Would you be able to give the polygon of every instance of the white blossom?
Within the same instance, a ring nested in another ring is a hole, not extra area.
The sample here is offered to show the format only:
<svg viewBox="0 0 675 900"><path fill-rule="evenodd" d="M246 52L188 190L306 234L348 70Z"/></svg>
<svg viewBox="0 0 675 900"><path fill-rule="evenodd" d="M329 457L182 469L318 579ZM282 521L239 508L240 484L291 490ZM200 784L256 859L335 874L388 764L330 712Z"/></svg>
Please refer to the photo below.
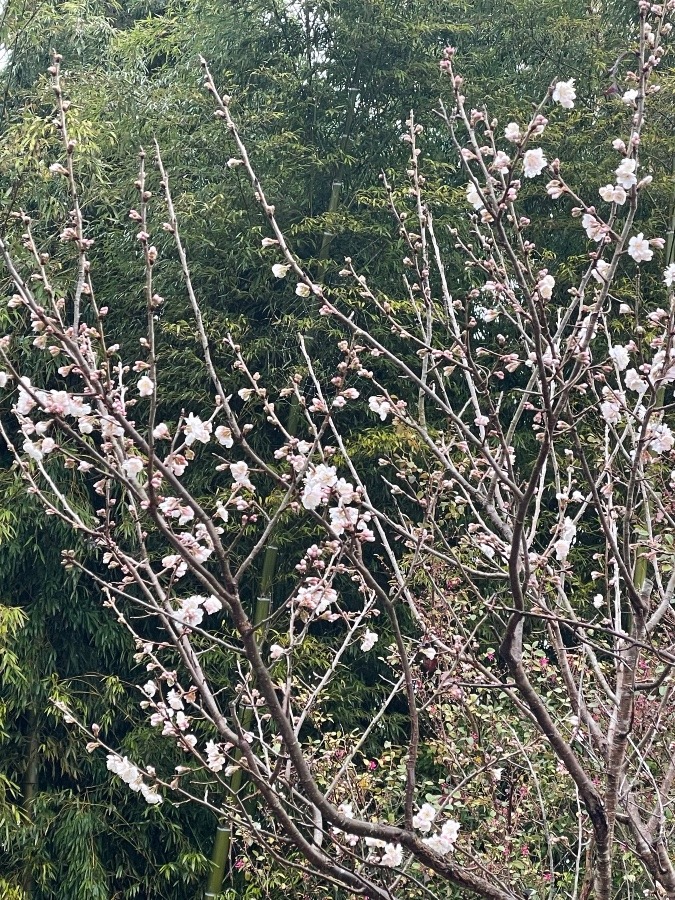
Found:
<svg viewBox="0 0 675 900"><path fill-rule="evenodd" d="M570 109L574 107L574 100L576 99L575 82L573 78L567 81L559 81L556 85L552 97L553 101L559 103L564 109Z"/></svg>
<svg viewBox="0 0 675 900"><path fill-rule="evenodd" d="M526 178L532 178L539 175L547 165L547 161L542 148L535 148L526 151L523 158L523 173Z"/></svg>
<svg viewBox="0 0 675 900"><path fill-rule="evenodd" d="M623 187L611 184L607 184L599 189L599 194L604 201L610 203L616 203L619 205L623 205L627 198L627 194Z"/></svg>
<svg viewBox="0 0 675 900"><path fill-rule="evenodd" d="M385 421L387 417L391 412L391 404L383 396L371 396L369 399L369 408L378 415L382 421Z"/></svg>
<svg viewBox="0 0 675 900"><path fill-rule="evenodd" d="M223 425L219 425L215 431L215 436L219 444L229 449L233 446L233 441L231 429Z"/></svg>
<svg viewBox="0 0 675 900"><path fill-rule="evenodd" d="M522 136L520 129L517 123L513 122L509 122L505 128L504 133L506 140L513 143L517 143L521 140Z"/></svg>
<svg viewBox="0 0 675 900"><path fill-rule="evenodd" d="M437 814L435 807L429 803L424 803L417 814L413 816L412 822L413 827L425 833L430 831Z"/></svg>
<svg viewBox="0 0 675 900"><path fill-rule="evenodd" d="M650 433L651 439L648 446L658 454L669 452L672 449L675 442L675 437L668 426L665 424L660 424L653 427Z"/></svg>
<svg viewBox="0 0 675 900"><path fill-rule="evenodd" d="M171 438L171 435L167 425L165 423L161 423L154 428L152 433L155 440L166 440Z"/></svg>
<svg viewBox="0 0 675 900"><path fill-rule="evenodd" d="M364 652L371 650L379 638L378 634L366 628L360 647L360 649Z"/></svg>
<svg viewBox="0 0 675 900"><path fill-rule="evenodd" d="M641 231L638 235L631 237L629 241L628 254L638 263L643 261L648 262L653 258L653 251L649 244L648 240L644 238L644 235Z"/></svg>
<svg viewBox="0 0 675 900"><path fill-rule="evenodd" d="M292 266L278 263L272 266L272 271L275 277L280 278L284 278Z"/></svg>
<svg viewBox="0 0 675 900"><path fill-rule="evenodd" d="M554 544L554 550L558 561L564 561L568 556L571 546L574 541L576 534L576 527L573 521L570 517L566 517L563 524L559 539Z"/></svg>
<svg viewBox="0 0 675 900"><path fill-rule="evenodd" d="M466 186L466 198L470 205L472 205L474 209L478 210L482 208L484 204L477 189L471 181Z"/></svg>
<svg viewBox="0 0 675 900"><path fill-rule="evenodd" d="M555 280L553 276L547 274L539 281L538 288L539 295L543 299L551 299L553 290L555 286Z"/></svg>
<svg viewBox="0 0 675 900"><path fill-rule="evenodd" d="M337 481L336 468L331 466L327 466L322 463L313 468L306 476L305 480L305 484L302 496L302 504L305 509L311 510L316 509L319 505L328 495L329 490Z"/></svg>
<svg viewBox="0 0 675 900"><path fill-rule="evenodd" d="M638 92L635 88L626 90L621 99L625 104L630 105L634 103L638 96Z"/></svg>
<svg viewBox="0 0 675 900"><path fill-rule="evenodd" d="M252 485L248 477L249 469L248 464L244 461L240 461L229 465L231 475L235 484L248 488L252 488Z"/></svg>
<svg viewBox="0 0 675 900"><path fill-rule="evenodd" d="M614 345L609 351L609 355L614 361L620 372L626 369L630 361L630 357L628 349L621 345Z"/></svg>
<svg viewBox="0 0 675 900"><path fill-rule="evenodd" d="M664 282L667 287L672 287L675 282L675 263L670 263L664 271Z"/></svg>
<svg viewBox="0 0 675 900"><path fill-rule="evenodd" d="M634 368L630 368L626 373L624 380L625 385L627 389L634 391L641 395L647 391L648 387L648 383L642 378Z"/></svg>
<svg viewBox="0 0 675 900"><path fill-rule="evenodd" d="M205 751L207 760L207 765L210 770L217 773L221 771L226 764L227 760L221 751L220 745L211 740L206 743Z"/></svg>
<svg viewBox="0 0 675 900"><path fill-rule="evenodd" d="M193 413L189 413L183 426L185 443L189 446L196 441L203 443L208 443L212 429L212 422L203 422L199 416L195 416Z"/></svg>
<svg viewBox="0 0 675 900"><path fill-rule="evenodd" d="M637 180L635 173L636 167L636 159L624 158L615 172L617 184L628 191L632 186L636 184Z"/></svg>
<svg viewBox="0 0 675 900"><path fill-rule="evenodd" d="M582 225L586 231L588 238L597 242L601 241L605 232L601 222L594 216L588 213L585 213L582 218Z"/></svg>
<svg viewBox="0 0 675 900"><path fill-rule="evenodd" d="M122 468L125 474L130 478L134 478L143 471L144 463L140 457L136 456L132 456L125 459L122 463Z"/></svg>
<svg viewBox="0 0 675 900"><path fill-rule="evenodd" d="M144 397L152 396L154 389L154 384L152 380L147 376L142 376L137 383L137 387L139 396Z"/></svg>
<svg viewBox="0 0 675 900"><path fill-rule="evenodd" d="M384 851L380 860L381 865L389 867L395 867L400 866L403 860L403 850L401 844L386 843Z"/></svg>
<svg viewBox="0 0 675 900"><path fill-rule="evenodd" d="M609 271L611 267L610 263L599 258L596 262L595 266L591 273L594 279L600 283L605 283Z"/></svg>

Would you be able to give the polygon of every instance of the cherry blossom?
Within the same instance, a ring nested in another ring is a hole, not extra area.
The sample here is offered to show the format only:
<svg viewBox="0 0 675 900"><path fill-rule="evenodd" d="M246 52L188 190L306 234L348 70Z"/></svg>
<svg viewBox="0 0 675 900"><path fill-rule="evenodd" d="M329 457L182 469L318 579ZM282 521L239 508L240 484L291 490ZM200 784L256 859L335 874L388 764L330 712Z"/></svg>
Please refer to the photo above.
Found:
<svg viewBox="0 0 675 900"><path fill-rule="evenodd" d="M235 484L248 488L253 488L248 476L249 470L248 464L244 461L240 461L229 465L231 475Z"/></svg>
<svg viewBox="0 0 675 900"><path fill-rule="evenodd" d="M287 274L291 267L290 265L278 263L272 266L272 271L275 277L280 278L284 278Z"/></svg>
<svg viewBox="0 0 675 900"><path fill-rule="evenodd" d="M167 440L171 438L171 435L168 426L162 422L156 426L153 430L152 435L155 440Z"/></svg>
<svg viewBox="0 0 675 900"><path fill-rule="evenodd" d="M378 396L371 396L369 399L369 408L378 415L382 421L385 421L387 417L391 412L391 404L384 397Z"/></svg>
<svg viewBox="0 0 675 900"><path fill-rule="evenodd" d="M322 501L328 496L329 490L337 481L336 468L331 466L328 466L322 463L313 468L307 475L301 501L303 506L307 509L312 510L317 508Z"/></svg>
<svg viewBox="0 0 675 900"><path fill-rule="evenodd" d="M466 197L468 202L477 210L481 209L484 205L479 193L473 182L469 182L466 186Z"/></svg>
<svg viewBox="0 0 675 900"><path fill-rule="evenodd" d="M152 396L154 392L154 384L152 380L147 376L142 376L137 383L137 387L139 396L144 397Z"/></svg>
<svg viewBox="0 0 675 900"><path fill-rule="evenodd" d="M552 179L554 180L549 181L546 187L547 193L552 199L559 199L565 192L565 188L562 182L556 179Z"/></svg>
<svg viewBox="0 0 675 900"><path fill-rule="evenodd" d="M364 653L372 649L379 638L378 633L366 629L361 642L360 648Z"/></svg>
<svg viewBox="0 0 675 900"><path fill-rule="evenodd" d="M552 99L566 109L570 109L574 107L574 101L576 98L575 83L575 79L573 78L567 81L558 81L552 95Z"/></svg>
<svg viewBox="0 0 675 900"><path fill-rule="evenodd" d="M227 759L222 752L220 745L211 740L206 743L205 752L207 760L207 765L210 770L216 773L221 771L227 762Z"/></svg>
<svg viewBox="0 0 675 900"><path fill-rule="evenodd" d="M670 263L664 271L664 282L667 287L672 287L675 282L675 263Z"/></svg>
<svg viewBox="0 0 675 900"><path fill-rule="evenodd" d="M387 843L385 847L384 852L380 860L381 865L394 868L401 865L403 860L403 850L401 844L397 844Z"/></svg>
<svg viewBox="0 0 675 900"><path fill-rule="evenodd" d="M601 283L605 282L609 271L611 267L607 261L599 259L596 262L591 274L595 280Z"/></svg>
<svg viewBox="0 0 675 900"><path fill-rule="evenodd" d="M651 439L648 446L658 454L669 452L675 443L675 437L670 428L665 423L654 426L651 432Z"/></svg>
<svg viewBox="0 0 675 900"><path fill-rule="evenodd" d="M558 561L564 561L568 556L571 546L574 541L576 534L576 527L570 517L566 517L564 521L562 530L559 538L554 544L554 550Z"/></svg>
<svg viewBox="0 0 675 900"><path fill-rule="evenodd" d="M587 213L582 216L582 225L586 231L588 238L596 242L600 242L603 238L605 233L605 229L595 216Z"/></svg>
<svg viewBox="0 0 675 900"><path fill-rule="evenodd" d="M599 194L604 201L610 203L616 203L619 205L623 205L627 198L627 194L623 187L607 184L599 189Z"/></svg>
<svg viewBox="0 0 675 900"><path fill-rule="evenodd" d="M134 478L144 470L144 462L139 456L133 456L124 460L122 464L122 468L125 474L131 478Z"/></svg>
<svg viewBox="0 0 675 900"><path fill-rule="evenodd" d="M628 190L638 182L635 173L637 164L635 159L626 158L621 163L615 172L617 184L626 190Z"/></svg>
<svg viewBox="0 0 675 900"><path fill-rule="evenodd" d="M441 832L434 836L424 839L424 843L441 856L446 856L454 850L454 844L456 843L461 825L456 820L447 820L443 825Z"/></svg>
<svg viewBox="0 0 675 900"><path fill-rule="evenodd" d="M424 803L417 814L413 817L412 821L413 827L425 833L430 831L437 814L435 807L429 803Z"/></svg>
<svg viewBox="0 0 675 900"><path fill-rule="evenodd" d="M215 430L215 436L219 444L229 449L233 446L233 439L231 429L225 425L220 425Z"/></svg>
<svg viewBox="0 0 675 900"><path fill-rule="evenodd" d="M627 348L621 345L615 345L609 350L609 355L614 361L620 372L626 369L630 361L630 356Z"/></svg>
<svg viewBox="0 0 675 900"><path fill-rule="evenodd" d="M532 178L538 176L543 171L547 164L542 148L534 148L526 151L523 157L523 173L526 178Z"/></svg>
<svg viewBox="0 0 675 900"><path fill-rule="evenodd" d="M518 143L522 138L520 128L516 122L511 122L506 125L504 132L504 135L507 141L514 143Z"/></svg>
<svg viewBox="0 0 675 900"><path fill-rule="evenodd" d="M625 104L630 105L634 103L638 96L638 92L635 88L626 90L621 99Z"/></svg>
<svg viewBox="0 0 675 900"><path fill-rule="evenodd" d="M195 416L193 413L189 413L183 426L185 443L190 446L196 441L203 443L209 443L212 425L209 421L203 422L199 416Z"/></svg>
<svg viewBox="0 0 675 900"><path fill-rule="evenodd" d="M295 294L301 297L306 298L310 296L311 292L310 288L304 283L301 282L296 285Z"/></svg>
<svg viewBox="0 0 675 900"><path fill-rule="evenodd" d="M633 367L626 372L624 379L624 383L627 389L636 392L641 395L647 391L648 387L648 383L642 378Z"/></svg>
<svg viewBox="0 0 675 900"><path fill-rule="evenodd" d="M637 263L650 261L653 257L653 252L648 240L644 238L644 235L641 231L639 234L630 238L628 248L628 253Z"/></svg>
<svg viewBox="0 0 675 900"><path fill-rule="evenodd" d="M542 299L551 299L554 287L555 287L555 278L547 273L539 282L538 289L539 294Z"/></svg>

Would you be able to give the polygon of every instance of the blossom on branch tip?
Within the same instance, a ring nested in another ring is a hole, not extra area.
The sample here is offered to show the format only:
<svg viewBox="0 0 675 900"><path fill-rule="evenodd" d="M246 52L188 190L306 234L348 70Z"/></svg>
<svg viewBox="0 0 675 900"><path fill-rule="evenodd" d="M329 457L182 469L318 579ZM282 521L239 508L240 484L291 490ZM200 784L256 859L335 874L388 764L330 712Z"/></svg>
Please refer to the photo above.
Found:
<svg viewBox="0 0 675 900"><path fill-rule="evenodd" d="M240 461L229 465L231 475L235 484L239 485L243 487L252 488L252 485L248 477L249 469L248 464L244 461Z"/></svg>
<svg viewBox="0 0 675 900"><path fill-rule="evenodd" d="M575 539L576 533L576 526L571 518L566 517L563 524L560 537L554 544L554 549L557 561L563 561L567 559L571 546Z"/></svg>
<svg viewBox="0 0 675 900"><path fill-rule="evenodd" d="M558 199L565 193L565 189L563 183L559 180L556 179L549 181L546 187L547 193L553 200Z"/></svg>
<svg viewBox="0 0 675 900"><path fill-rule="evenodd" d="M208 768L215 773L220 772L228 761L221 751L220 745L211 740L206 743L205 750Z"/></svg>
<svg viewBox="0 0 675 900"><path fill-rule="evenodd" d="M152 435L155 440L166 440L171 438L171 435L167 425L165 423L161 423L153 429Z"/></svg>
<svg viewBox="0 0 675 900"><path fill-rule="evenodd" d="M605 234L605 228L599 220L594 216L588 213L585 213L582 218L582 225L586 231L588 238L596 242L600 242L603 238Z"/></svg>
<svg viewBox="0 0 675 900"><path fill-rule="evenodd" d="M319 464L306 475L304 488L302 496L302 504L305 509L314 510L319 506L323 499L327 498L330 488L336 484L337 478L335 467Z"/></svg>
<svg viewBox="0 0 675 900"><path fill-rule="evenodd" d="M626 372L624 380L625 387L630 390L636 392L641 395L647 391L648 387L647 381L640 377L636 369L632 368Z"/></svg>

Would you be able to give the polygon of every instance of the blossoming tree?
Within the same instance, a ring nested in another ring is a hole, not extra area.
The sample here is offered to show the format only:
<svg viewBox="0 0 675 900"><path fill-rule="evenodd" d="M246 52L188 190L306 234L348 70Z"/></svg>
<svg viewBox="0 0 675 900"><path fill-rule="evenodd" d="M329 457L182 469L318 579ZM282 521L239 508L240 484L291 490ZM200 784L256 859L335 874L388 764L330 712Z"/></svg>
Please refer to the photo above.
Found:
<svg viewBox="0 0 675 900"><path fill-rule="evenodd" d="M90 560L65 550L64 561L95 579L106 605L136 640L141 709L186 758L172 773L120 753L97 724L65 717L89 737L88 750L107 753L108 769L154 805L173 798L213 809L243 855L252 847L352 894L375 898L472 895L506 900L530 890L570 897L610 898L624 878L675 899L672 853L674 594L675 485L670 468L675 438L669 425L675 376L674 264L669 261L655 296L625 295L638 266L656 263L665 240L634 232L639 200L648 185L641 137L675 1L656 6L640 0L632 70L625 71L626 134L615 139L616 166L610 183L579 187L567 181L565 163L545 156L546 115L564 116L577 100L575 80L554 82L528 122L500 124L466 100L451 47L440 62L452 96L440 117L466 173L467 216L448 234L438 232L425 198L420 126L411 115L403 138L411 147L406 198L382 178L403 247L403 301L384 296L347 258L339 288L315 282L283 235L230 110L204 62L204 80L235 149L229 168L244 167L268 228L272 278L285 279L338 330L333 374L325 379L301 336L302 365L288 385L267 384L232 337L210 334L202 318L159 146L154 151L164 199L153 198L144 152L140 162L137 209L130 211L143 257L147 325L140 354L110 342L81 207L59 55L50 69L64 154L50 169L68 185L71 210L59 239L73 249L77 277L67 289L24 212L0 247L14 290L17 336L29 322L45 360L39 382L18 363L11 334L2 339L2 388L14 391L14 425L1 428L28 491L90 542ZM164 228L174 239L213 401L170 420L163 406L161 352L155 331L163 300L155 288L154 209L159 205ZM380 655L391 685L364 732L318 736L309 727L354 649ZM573 215L588 237L589 249L574 275L548 270L546 251L528 238L527 195L547 172L546 199L554 216ZM297 559L290 592L254 606L256 575L279 530L303 523L314 535ZM381 460L381 476L360 470L345 438L344 415L358 409L396 431L398 450ZM377 743L379 722L396 703L404 707L410 737L405 752L390 751L395 780L360 775L361 748ZM329 629L323 667L306 668L303 648L319 629ZM225 349L242 385L234 397L224 387L214 348ZM471 287L452 289L444 259L459 252ZM197 461L212 468L212 493L204 498L190 480ZM362 304L379 320L377 330L359 324ZM267 456L254 435L263 428L276 446ZM218 676L217 659L232 659L228 684ZM515 437L530 434L535 451L518 449ZM290 404L298 414L291 428L282 411ZM373 502L375 481L389 498Z"/></svg>

